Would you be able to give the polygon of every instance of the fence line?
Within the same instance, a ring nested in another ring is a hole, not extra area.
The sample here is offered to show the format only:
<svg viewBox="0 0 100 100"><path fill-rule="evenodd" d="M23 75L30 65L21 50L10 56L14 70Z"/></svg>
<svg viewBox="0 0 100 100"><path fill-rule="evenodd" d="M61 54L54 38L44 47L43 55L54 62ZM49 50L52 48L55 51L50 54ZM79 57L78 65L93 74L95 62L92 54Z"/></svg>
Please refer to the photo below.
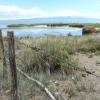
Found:
<svg viewBox="0 0 100 100"><path fill-rule="evenodd" d="M26 44L21 42L17 40L14 40L17 42L22 45L23 45L27 48L29 48L35 51L35 52L42 53L46 51L44 49L37 47L39 48L28 45L26 45ZM52 55L46 55L49 56L55 57ZM42 60L45 62L45 60L43 58Z"/></svg>
<svg viewBox="0 0 100 100"><path fill-rule="evenodd" d="M23 45L27 48L31 48L33 50L37 52L41 51L45 51L43 49L35 47L29 45L25 45L27 44L21 42L17 40L14 41L17 42L22 45Z"/></svg>
<svg viewBox="0 0 100 100"><path fill-rule="evenodd" d="M4 46L2 35L2 31L0 29L0 46L1 52L1 56L3 63L3 77L4 83L6 79L7 81L7 67L5 55Z"/></svg>
<svg viewBox="0 0 100 100"><path fill-rule="evenodd" d="M47 88L39 81L35 79L30 77L25 73L22 71L17 67L17 70L24 76L28 79L32 81L38 85L49 97L51 100L56 100L56 99L48 89L49 88Z"/></svg>
<svg viewBox="0 0 100 100"><path fill-rule="evenodd" d="M10 67L11 75L10 73L11 81L11 92L10 99L13 100L18 100L17 89L17 79L16 66L15 57L15 53L14 40L14 33L12 32L7 32L8 41L8 45L9 59Z"/></svg>
<svg viewBox="0 0 100 100"><path fill-rule="evenodd" d="M32 78L22 71L20 68L16 67L15 56L15 49L14 45L15 47L14 40L15 42L14 37L14 32L10 31L11 32L7 32L8 46L9 59L6 59L4 60L7 66L7 63L11 64L10 65L10 69L11 73L10 71L11 84L10 99L11 100L18 100L18 95L17 91L18 93L17 88L18 88L17 83L17 71L29 80L33 82L38 86L39 86L42 91L44 91L51 100L56 100L56 99L53 95L49 90L46 86L45 88L45 85L44 85L39 81L33 78ZM4 48L3 46L4 46L2 37L2 33L0 30L0 41L1 45L0 43L1 48L3 48L2 50L3 52L2 52L4 56ZM29 48L30 48L36 51L40 50L40 48L33 47L27 46L26 45L26 44L24 45ZM7 75L7 73L4 74ZM20 43L23 44L25 43Z"/></svg>
<svg viewBox="0 0 100 100"><path fill-rule="evenodd" d="M49 90L48 88L44 86L41 82L33 78L32 78L29 76L19 68L17 67L16 66L17 71L24 76L24 77L33 82L38 86L42 89L40 90L43 90L48 96L51 100L56 100L56 99L53 95ZM7 63L9 63L9 60L7 60Z"/></svg>

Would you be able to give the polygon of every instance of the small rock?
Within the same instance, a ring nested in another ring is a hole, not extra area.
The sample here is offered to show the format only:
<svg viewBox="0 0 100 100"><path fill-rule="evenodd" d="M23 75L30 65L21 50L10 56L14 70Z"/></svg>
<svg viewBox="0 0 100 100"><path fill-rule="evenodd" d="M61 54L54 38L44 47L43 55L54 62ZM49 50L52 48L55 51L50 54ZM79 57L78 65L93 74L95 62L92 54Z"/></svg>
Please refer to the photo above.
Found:
<svg viewBox="0 0 100 100"><path fill-rule="evenodd" d="M73 80L76 78L72 77L72 81Z"/></svg>
<svg viewBox="0 0 100 100"><path fill-rule="evenodd" d="M88 58L92 58L93 56L94 55L89 55Z"/></svg>
<svg viewBox="0 0 100 100"><path fill-rule="evenodd" d="M82 74L82 77L86 77L86 74Z"/></svg>
<svg viewBox="0 0 100 100"><path fill-rule="evenodd" d="M59 95L59 92L55 92L55 95Z"/></svg>
<svg viewBox="0 0 100 100"><path fill-rule="evenodd" d="M55 81L55 85L58 86L59 85L58 81Z"/></svg>
<svg viewBox="0 0 100 100"><path fill-rule="evenodd" d="M6 90L5 94L6 93L8 95L12 92L10 90Z"/></svg>
<svg viewBox="0 0 100 100"><path fill-rule="evenodd" d="M99 66L100 64L100 62L97 61L96 64L96 66Z"/></svg>
<svg viewBox="0 0 100 100"><path fill-rule="evenodd" d="M92 73L95 73L95 71L92 71Z"/></svg>

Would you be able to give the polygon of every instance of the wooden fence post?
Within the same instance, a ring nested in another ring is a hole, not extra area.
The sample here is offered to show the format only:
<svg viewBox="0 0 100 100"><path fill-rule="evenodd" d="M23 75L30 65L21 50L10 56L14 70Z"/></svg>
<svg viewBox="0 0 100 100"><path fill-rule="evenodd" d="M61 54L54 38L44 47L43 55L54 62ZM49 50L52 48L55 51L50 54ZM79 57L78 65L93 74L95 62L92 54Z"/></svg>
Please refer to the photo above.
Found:
<svg viewBox="0 0 100 100"><path fill-rule="evenodd" d="M8 45L9 57L10 68L11 74L10 73L11 81L11 98L10 96L11 100L18 100L17 93L17 77L16 66L15 57L15 53L14 40L14 33L12 31L8 31L10 32L7 32L8 41Z"/></svg>
<svg viewBox="0 0 100 100"><path fill-rule="evenodd" d="M4 46L3 42L2 31L0 29L0 47L1 51L0 49L1 53L1 57L3 62L3 79L6 80L7 80L7 67L5 55Z"/></svg>

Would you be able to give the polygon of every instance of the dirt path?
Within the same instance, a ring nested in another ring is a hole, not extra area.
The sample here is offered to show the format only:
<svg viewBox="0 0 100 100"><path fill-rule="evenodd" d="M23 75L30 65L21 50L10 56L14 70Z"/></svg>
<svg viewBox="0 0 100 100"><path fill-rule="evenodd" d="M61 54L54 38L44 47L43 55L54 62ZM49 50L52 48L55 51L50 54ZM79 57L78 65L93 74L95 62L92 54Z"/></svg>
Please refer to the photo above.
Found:
<svg viewBox="0 0 100 100"><path fill-rule="evenodd" d="M79 63L81 67L86 67L87 70L91 72L94 72L94 74L100 76L100 55L97 56L93 54L78 54L74 57L77 58L79 61ZM91 80L96 82L98 85L98 81L100 84L100 77L97 77L92 75L88 75L87 78Z"/></svg>
<svg viewBox="0 0 100 100"><path fill-rule="evenodd" d="M96 56L91 54L92 55L86 54L77 54L76 58L78 58L80 63L81 67L85 67L84 66L91 71L91 70L95 71L95 73L100 75L100 55Z"/></svg>
<svg viewBox="0 0 100 100"><path fill-rule="evenodd" d="M50 89L55 91L55 93L58 92L56 93L61 93L63 97L67 99L64 100L100 100L100 77L96 77L96 76L88 74L85 72L77 71L79 72L75 72L77 73L77 77L75 76L70 77L70 80L60 81L57 82L57 87L56 84L53 82L52 84L51 82ZM84 65L88 71L93 72L94 72L95 75L99 75L100 76L100 55L96 56L97 55L87 54L79 54L79 53L75 55L74 58L79 60L79 66L83 68L84 68ZM81 75L83 74L87 75L84 77ZM60 99L58 100L62 100L64 99Z"/></svg>

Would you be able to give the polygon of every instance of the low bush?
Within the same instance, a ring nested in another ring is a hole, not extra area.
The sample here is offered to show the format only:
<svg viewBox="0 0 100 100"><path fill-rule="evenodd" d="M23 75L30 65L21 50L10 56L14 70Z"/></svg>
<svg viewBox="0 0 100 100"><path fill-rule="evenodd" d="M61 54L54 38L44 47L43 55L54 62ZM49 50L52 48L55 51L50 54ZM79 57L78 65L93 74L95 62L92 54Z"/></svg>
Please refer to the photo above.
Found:
<svg viewBox="0 0 100 100"><path fill-rule="evenodd" d="M51 73L55 71L59 70L66 73L67 74L72 73L74 69L77 69L78 65L78 61L74 60L72 56L74 54L77 52L79 53L80 52L88 53L89 52L96 52L100 50L100 41L98 38L97 40L95 36L89 36L77 37L71 36L73 37L48 37L33 39L32 38L28 39L22 39L19 41L26 43L26 44L31 46L33 48L26 48L28 49L22 48L21 51L22 53L20 55L25 67L25 70L30 71L34 71L39 72L41 71Z"/></svg>

